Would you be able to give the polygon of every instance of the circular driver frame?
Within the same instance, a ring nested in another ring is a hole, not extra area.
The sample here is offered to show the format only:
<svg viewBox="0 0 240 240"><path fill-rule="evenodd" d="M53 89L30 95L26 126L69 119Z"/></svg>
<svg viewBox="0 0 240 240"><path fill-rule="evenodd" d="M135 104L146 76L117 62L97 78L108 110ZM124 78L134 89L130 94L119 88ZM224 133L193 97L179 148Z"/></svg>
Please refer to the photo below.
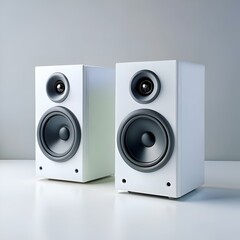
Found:
<svg viewBox="0 0 240 240"><path fill-rule="evenodd" d="M131 167L136 170L143 172L151 172L161 168L167 163L171 156L174 148L174 135L171 127L168 121L160 114L152 110L146 109L141 109L133 112L126 117L121 124L118 131L117 138L117 143L119 151L124 161ZM146 149L150 154L145 156L151 156L147 159L141 158L141 154L139 155L136 149L139 145L139 141L138 130L141 131L146 127L146 132L150 132L154 134L156 138L160 138L160 140L150 148L143 146L139 146ZM136 124L138 128L133 131L131 130L140 118L145 123L142 128L138 129L140 125ZM129 131L134 133L134 131L137 133L133 136L130 136L131 139L137 138L135 142L133 140L129 141L128 133ZM129 142L131 144L135 144L135 146L128 146ZM154 126L154 129L148 129L149 125L150 127ZM158 135L157 137L156 132ZM153 153L150 152L153 151Z"/></svg>

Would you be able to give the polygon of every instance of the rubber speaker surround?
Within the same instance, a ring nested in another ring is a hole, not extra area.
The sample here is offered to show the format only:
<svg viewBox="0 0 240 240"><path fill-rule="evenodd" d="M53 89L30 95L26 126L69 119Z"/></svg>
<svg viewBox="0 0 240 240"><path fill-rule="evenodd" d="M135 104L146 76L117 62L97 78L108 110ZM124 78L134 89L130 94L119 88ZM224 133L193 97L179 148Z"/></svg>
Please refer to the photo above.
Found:
<svg viewBox="0 0 240 240"><path fill-rule="evenodd" d="M78 150L81 138L81 131L79 123L76 117L69 109L62 107L53 107L44 113L39 122L37 130L37 137L39 146L46 157L54 161L66 161L73 157Z"/></svg>
<svg viewBox="0 0 240 240"><path fill-rule="evenodd" d="M124 161L131 167L136 170L143 172L151 172L161 168L167 163L171 156L174 148L174 135L171 127L167 120L160 114L152 110L146 109L141 109L133 112L126 117L121 124L118 131L117 138L117 143L119 151Z"/></svg>

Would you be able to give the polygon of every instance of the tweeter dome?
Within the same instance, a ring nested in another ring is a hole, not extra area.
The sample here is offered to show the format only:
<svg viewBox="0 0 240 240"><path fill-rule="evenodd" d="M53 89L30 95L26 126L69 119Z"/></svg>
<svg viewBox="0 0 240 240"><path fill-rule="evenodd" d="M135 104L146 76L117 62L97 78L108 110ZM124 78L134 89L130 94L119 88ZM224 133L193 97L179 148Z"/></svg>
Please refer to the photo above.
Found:
<svg viewBox="0 0 240 240"><path fill-rule="evenodd" d="M168 61L143 62L127 63L118 63L116 66L116 96L115 119L115 137L116 141L115 150L115 186L118 191L128 191L177 198L187 193L201 185L204 180L204 93L205 69L203 65L172 60Z"/></svg>
<svg viewBox="0 0 240 240"><path fill-rule="evenodd" d="M81 182L85 182L113 174L114 170L114 85L115 81L114 77L115 71L112 69L81 65L67 65L65 66L50 66L36 67L35 73L36 113L36 169L37 177Z"/></svg>

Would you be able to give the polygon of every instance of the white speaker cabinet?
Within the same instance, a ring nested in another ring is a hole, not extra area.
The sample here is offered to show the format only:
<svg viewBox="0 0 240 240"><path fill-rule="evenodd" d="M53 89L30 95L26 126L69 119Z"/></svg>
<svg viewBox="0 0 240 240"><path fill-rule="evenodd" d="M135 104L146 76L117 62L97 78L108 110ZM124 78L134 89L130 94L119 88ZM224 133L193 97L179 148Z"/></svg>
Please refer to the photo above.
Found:
<svg viewBox="0 0 240 240"><path fill-rule="evenodd" d="M193 190L203 184L204 180L204 94L205 68L203 65L173 60L163 61L123 63L117 63L116 69L115 140L116 140L115 151L115 186L118 191L125 191L177 198Z"/></svg>
<svg viewBox="0 0 240 240"><path fill-rule="evenodd" d="M114 102L115 80L115 70L105 68L81 65L67 65L65 66L46 66L36 67L35 72L35 81L36 109L35 113L36 129L36 172L38 177L44 178L81 182L85 182L111 175L114 173Z"/></svg>

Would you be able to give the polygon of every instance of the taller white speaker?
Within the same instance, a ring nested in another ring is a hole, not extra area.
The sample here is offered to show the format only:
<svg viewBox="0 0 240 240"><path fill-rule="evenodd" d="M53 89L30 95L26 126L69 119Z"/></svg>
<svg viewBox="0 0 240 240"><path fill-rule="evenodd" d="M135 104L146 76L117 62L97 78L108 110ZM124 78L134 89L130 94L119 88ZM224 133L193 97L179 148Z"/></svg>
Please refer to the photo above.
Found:
<svg viewBox="0 0 240 240"><path fill-rule="evenodd" d="M35 76L36 114L35 118L36 124L36 172L38 177L71 181L84 182L110 175L114 173L114 102L115 80L115 73L114 69L105 68L81 65L70 65L66 66L50 66L36 67L35 72Z"/></svg>
<svg viewBox="0 0 240 240"><path fill-rule="evenodd" d="M203 65L173 60L169 61L142 62L128 63L118 63L116 66L116 97L115 120L115 183L117 191L128 191L177 198L189 192L203 184L204 180L204 93L205 69Z"/></svg>

